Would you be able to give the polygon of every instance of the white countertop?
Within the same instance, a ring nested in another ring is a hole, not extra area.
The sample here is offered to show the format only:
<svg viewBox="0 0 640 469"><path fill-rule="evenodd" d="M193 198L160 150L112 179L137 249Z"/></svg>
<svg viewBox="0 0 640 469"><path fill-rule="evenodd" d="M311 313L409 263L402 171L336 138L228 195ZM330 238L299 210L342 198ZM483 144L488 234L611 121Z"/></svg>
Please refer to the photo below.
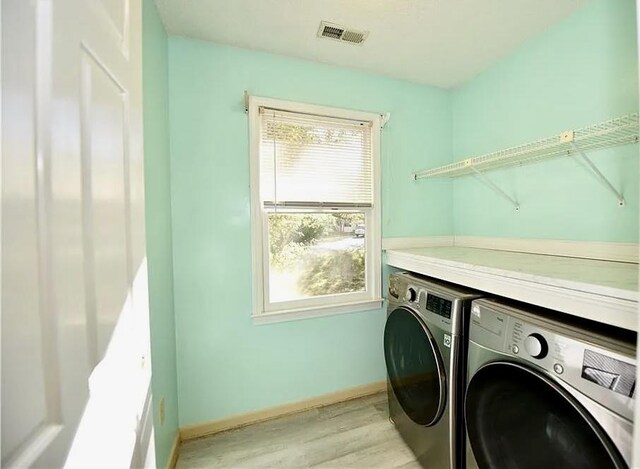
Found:
<svg viewBox="0 0 640 469"><path fill-rule="evenodd" d="M636 264L513 252L463 247L430 247L420 248L387 250L387 263L392 266L460 284L491 293L631 330L637 330L638 268Z"/></svg>

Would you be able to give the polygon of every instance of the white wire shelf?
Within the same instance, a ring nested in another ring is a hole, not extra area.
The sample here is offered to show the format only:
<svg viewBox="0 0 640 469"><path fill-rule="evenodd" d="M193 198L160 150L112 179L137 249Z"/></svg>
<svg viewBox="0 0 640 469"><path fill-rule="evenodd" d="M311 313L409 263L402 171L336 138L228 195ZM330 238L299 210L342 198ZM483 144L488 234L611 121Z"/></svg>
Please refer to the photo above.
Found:
<svg viewBox="0 0 640 469"><path fill-rule="evenodd" d="M470 158L450 164L413 173L413 179L441 177L453 178L496 169L536 162L556 157L569 156L582 154L586 151L611 147L633 143L637 143L639 138L639 115L635 113L578 129L565 132L555 136L503 150L480 156Z"/></svg>

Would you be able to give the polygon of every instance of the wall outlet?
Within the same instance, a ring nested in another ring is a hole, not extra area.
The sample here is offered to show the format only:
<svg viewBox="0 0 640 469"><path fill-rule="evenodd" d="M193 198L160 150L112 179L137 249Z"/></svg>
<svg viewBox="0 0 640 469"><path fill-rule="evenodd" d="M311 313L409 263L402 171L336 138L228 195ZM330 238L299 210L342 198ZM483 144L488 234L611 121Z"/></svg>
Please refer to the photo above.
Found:
<svg viewBox="0 0 640 469"><path fill-rule="evenodd" d="M165 417L165 399L164 397L160 399L159 406L159 413L160 423L161 427L164 423Z"/></svg>

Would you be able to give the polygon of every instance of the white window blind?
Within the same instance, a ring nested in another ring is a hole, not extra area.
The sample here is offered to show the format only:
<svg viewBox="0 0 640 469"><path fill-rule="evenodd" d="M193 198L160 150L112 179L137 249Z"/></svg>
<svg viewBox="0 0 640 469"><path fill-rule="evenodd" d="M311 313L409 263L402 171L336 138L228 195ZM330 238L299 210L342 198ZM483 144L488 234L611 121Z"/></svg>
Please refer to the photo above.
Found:
<svg viewBox="0 0 640 469"><path fill-rule="evenodd" d="M371 127L369 122L356 121L260 108L261 131L260 146L260 197L265 207L317 207L340 208L369 208L373 206L373 181Z"/></svg>

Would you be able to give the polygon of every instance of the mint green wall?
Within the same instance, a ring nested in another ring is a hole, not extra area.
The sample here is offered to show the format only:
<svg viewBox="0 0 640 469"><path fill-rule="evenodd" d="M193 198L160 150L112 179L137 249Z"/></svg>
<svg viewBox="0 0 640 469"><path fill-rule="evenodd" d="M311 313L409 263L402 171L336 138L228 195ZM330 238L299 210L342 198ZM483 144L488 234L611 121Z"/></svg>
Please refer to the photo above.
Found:
<svg viewBox="0 0 640 469"><path fill-rule="evenodd" d="M513 146L622 115L638 111L638 68L636 40L635 9L633 0L596 0L552 28L453 93L453 158L457 160ZM637 144L621 148L590 153L594 161L624 192L628 205L619 209L615 198L574 161L568 158L488 173L490 178L509 193L516 196L521 205L519 213L492 191L470 176L454 182L455 235L463 235L638 242L638 151Z"/></svg>
<svg viewBox="0 0 640 469"><path fill-rule="evenodd" d="M194 424L277 405L385 379L381 341L385 315L383 310L257 326L251 322L251 247L250 243L248 122L243 107L244 89L255 95L378 112L392 112L391 122L383 132L383 236L415 236L451 234L452 216L450 181L421 185L408 180L411 172L428 164L442 164L451 160L451 120L449 94L445 91L378 76L284 57L172 36L170 44L171 176L173 217L174 269L180 425Z"/></svg>
<svg viewBox="0 0 640 469"><path fill-rule="evenodd" d="M145 176L147 257L149 276L150 313L153 409L157 467L165 468L178 427L178 415L175 326L174 315L170 182L168 83L168 39L153 0L143 0L143 93ZM165 422L160 426L159 411L159 400L165 398Z"/></svg>

